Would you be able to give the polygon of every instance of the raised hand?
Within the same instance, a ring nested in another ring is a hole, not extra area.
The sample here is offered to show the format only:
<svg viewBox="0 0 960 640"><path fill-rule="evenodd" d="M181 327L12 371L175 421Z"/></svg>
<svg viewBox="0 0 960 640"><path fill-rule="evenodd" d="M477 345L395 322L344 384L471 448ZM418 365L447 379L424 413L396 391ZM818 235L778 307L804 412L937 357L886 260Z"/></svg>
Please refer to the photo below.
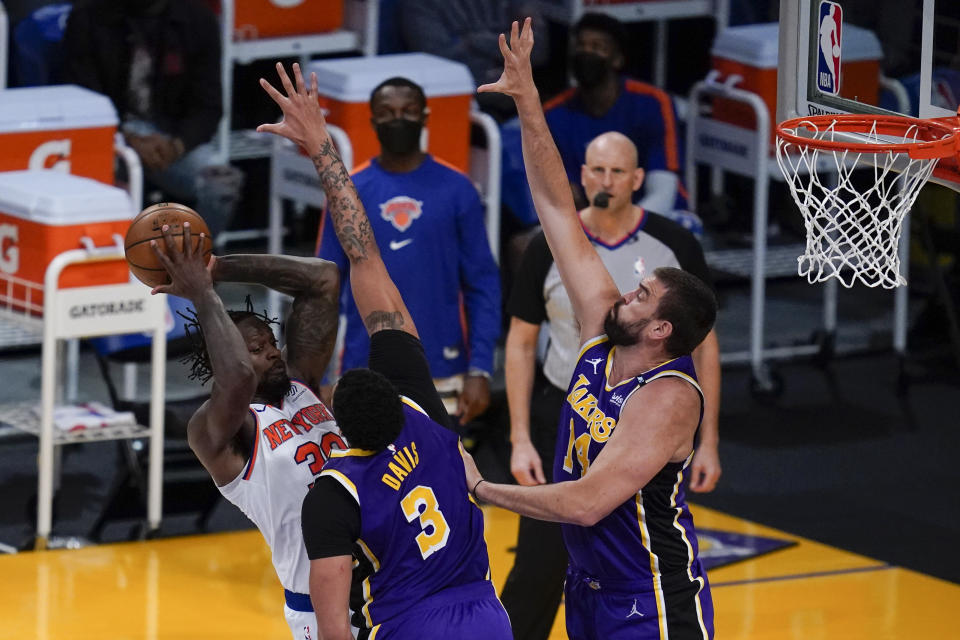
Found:
<svg viewBox="0 0 960 640"><path fill-rule="evenodd" d="M301 146L311 157L319 151L327 137L326 122L318 102L318 90L316 74L311 73L309 90L306 86L298 62L292 65L296 86L295 88L282 64L278 62L276 66L279 78L286 94L281 93L266 80L261 78L259 82L268 95L278 104L283 114L282 122L263 124L257 127L257 131L273 133L286 138Z"/></svg>
<svg viewBox="0 0 960 640"><path fill-rule="evenodd" d="M531 17L525 19L521 30L516 21L512 22L509 47L506 38L502 33L499 38L499 47L504 59L504 69L501 76L497 82L482 85L476 90L481 93L488 92L497 92L506 94L516 99L521 96L530 95L536 95L536 87L533 81L530 57L534 42Z"/></svg>
<svg viewBox="0 0 960 640"><path fill-rule="evenodd" d="M182 246L178 246L171 233L169 225L163 225L161 230L164 240L165 252L156 240L150 240L150 246L170 277L172 283L155 287L151 290L152 294L165 293L185 298L194 301L204 293L213 289L212 273L216 261L212 254L207 262L204 258L202 250L204 234L200 233L200 238L195 249L189 222L183 222Z"/></svg>

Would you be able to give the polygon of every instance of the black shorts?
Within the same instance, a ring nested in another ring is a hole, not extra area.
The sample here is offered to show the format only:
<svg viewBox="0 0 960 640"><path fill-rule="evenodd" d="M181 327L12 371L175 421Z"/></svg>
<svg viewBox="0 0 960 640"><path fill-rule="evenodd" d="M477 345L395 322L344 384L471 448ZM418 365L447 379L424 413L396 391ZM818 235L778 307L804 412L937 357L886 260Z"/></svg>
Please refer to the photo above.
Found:
<svg viewBox="0 0 960 640"><path fill-rule="evenodd" d="M432 419L447 428L453 430L452 423L439 395L435 388L423 347L419 339L404 331L392 329L379 330L371 336L368 363L369 368L380 373L389 379L398 389L401 394L411 399L423 408Z"/></svg>

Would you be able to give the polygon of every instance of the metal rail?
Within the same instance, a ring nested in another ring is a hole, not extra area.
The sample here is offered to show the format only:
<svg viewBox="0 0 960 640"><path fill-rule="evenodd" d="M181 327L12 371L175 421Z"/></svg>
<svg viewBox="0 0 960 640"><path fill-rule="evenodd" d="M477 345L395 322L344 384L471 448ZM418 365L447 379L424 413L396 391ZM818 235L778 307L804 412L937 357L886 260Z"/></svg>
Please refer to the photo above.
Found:
<svg viewBox="0 0 960 640"><path fill-rule="evenodd" d="M151 296L148 289L140 283L132 282L60 289L58 285L61 273L67 266L125 259L121 239L116 236L117 246L70 250L55 257L46 270L43 292L41 391L39 413L34 405L4 405L0 412L12 426L39 437L36 549L46 549L52 526L52 508L56 464L55 447L74 443L150 436L148 506L147 519L150 530L159 529L162 511L163 410L164 401L166 348L165 296ZM66 432L54 428L54 407L64 392L57 378L60 371L60 342L77 338L134 332L150 332L152 339L151 364L151 393L149 427L132 424Z"/></svg>

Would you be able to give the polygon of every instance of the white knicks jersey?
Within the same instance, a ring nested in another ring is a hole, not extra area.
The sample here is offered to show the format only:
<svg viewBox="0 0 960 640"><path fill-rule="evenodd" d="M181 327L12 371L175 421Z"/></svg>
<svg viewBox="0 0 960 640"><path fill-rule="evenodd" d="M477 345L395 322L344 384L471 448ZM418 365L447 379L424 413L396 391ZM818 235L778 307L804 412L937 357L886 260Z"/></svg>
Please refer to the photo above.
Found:
<svg viewBox="0 0 960 640"><path fill-rule="evenodd" d="M284 589L304 594L309 593L309 563L301 532L301 506L305 496L333 449L347 448L331 413L308 387L298 380L291 380L291 387L279 407L261 404L250 404L250 412L255 418L257 436L251 457L242 473L220 489L224 497L241 509L260 530L271 550L274 567Z"/></svg>

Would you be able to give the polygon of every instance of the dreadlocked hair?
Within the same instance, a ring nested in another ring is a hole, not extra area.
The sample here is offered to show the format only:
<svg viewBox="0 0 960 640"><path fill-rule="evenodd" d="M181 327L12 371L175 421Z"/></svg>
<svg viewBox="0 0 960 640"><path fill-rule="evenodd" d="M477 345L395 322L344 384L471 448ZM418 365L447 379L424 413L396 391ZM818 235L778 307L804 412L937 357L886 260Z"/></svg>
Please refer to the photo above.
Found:
<svg viewBox="0 0 960 640"><path fill-rule="evenodd" d="M187 364L191 367L187 379L200 381L201 385L205 385L213 376L212 364L206 346L203 330L196 312L193 308L187 307L185 313L179 310L175 311L184 321L185 333L191 347L189 352L180 359L181 364ZM245 310L230 310L226 312L235 325L250 318L255 318L267 325L278 324L278 319L268 316L266 310L262 313L255 312L251 296L247 295L245 299Z"/></svg>

